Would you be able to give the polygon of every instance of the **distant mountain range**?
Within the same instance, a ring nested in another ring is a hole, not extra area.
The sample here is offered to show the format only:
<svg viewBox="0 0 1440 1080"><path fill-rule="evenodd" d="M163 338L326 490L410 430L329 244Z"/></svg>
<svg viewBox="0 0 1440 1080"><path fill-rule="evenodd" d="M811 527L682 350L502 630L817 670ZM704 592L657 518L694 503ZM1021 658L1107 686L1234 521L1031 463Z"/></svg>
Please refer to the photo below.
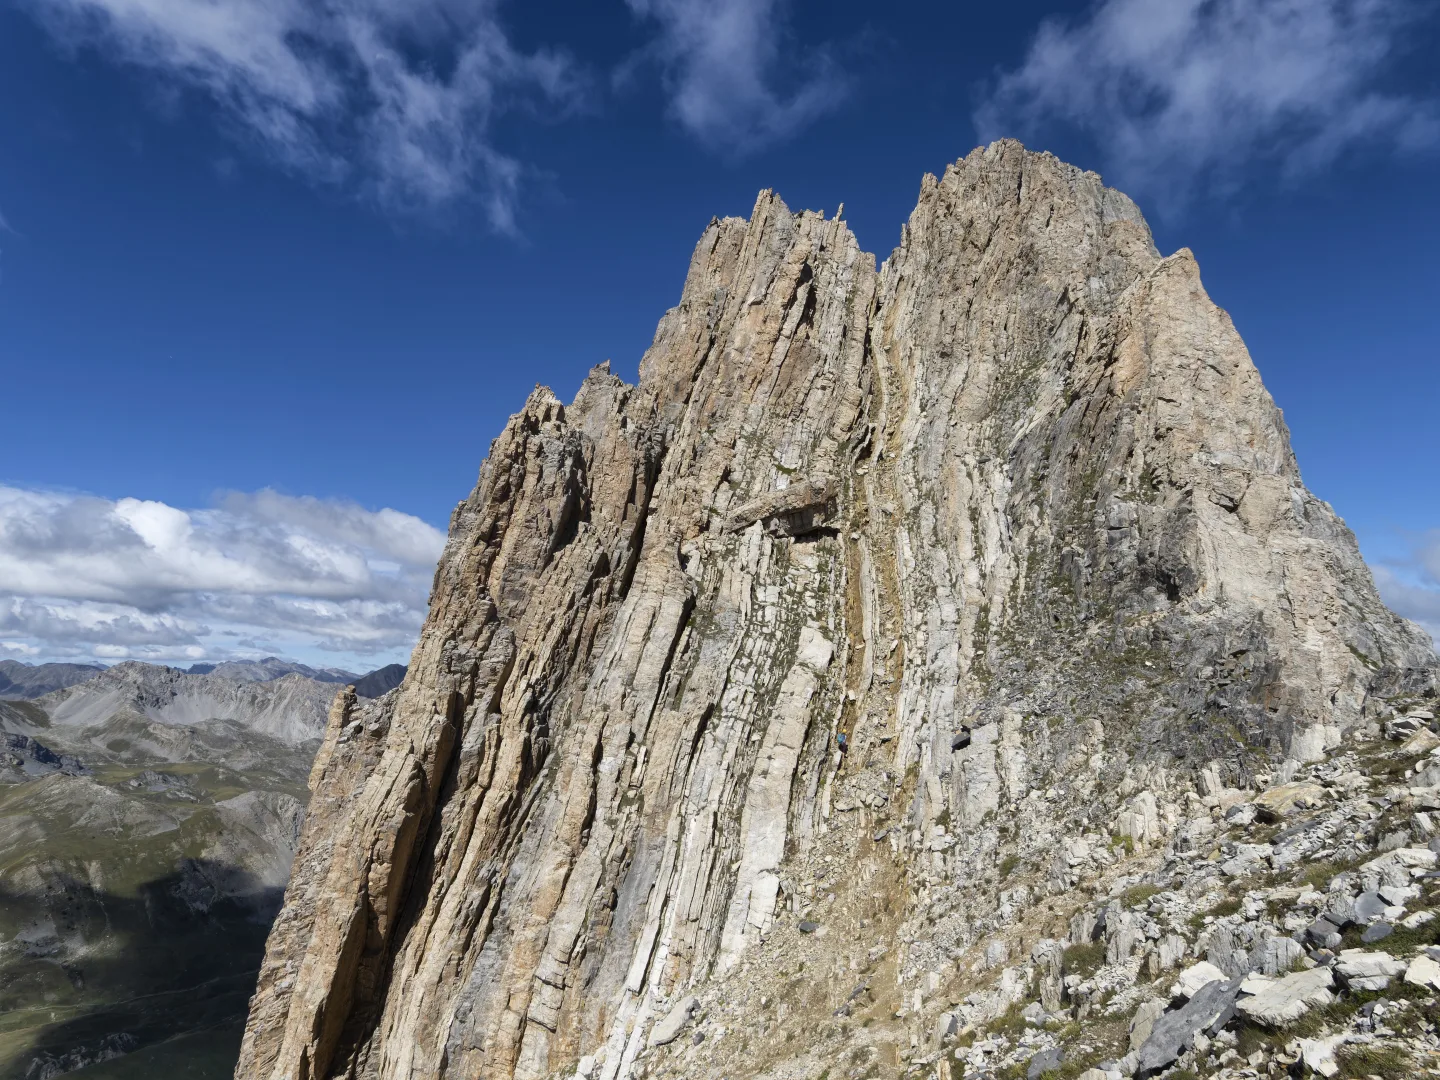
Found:
<svg viewBox="0 0 1440 1080"><path fill-rule="evenodd" d="M405 665L392 664L361 675L337 668L316 668L271 656L258 660L240 660L192 664L187 670L130 661L115 667L144 668L190 676L214 676L235 683L267 683L292 675L327 684L354 684L360 697L377 697L398 686L406 671ZM89 681L113 669L98 665L59 663L31 664L9 659L0 661L0 700L30 700Z"/></svg>
<svg viewBox="0 0 1440 1080"><path fill-rule="evenodd" d="M26 699L33 698L91 679L106 669L100 666L63 663L31 665L18 660L0 660L0 699Z"/></svg>
<svg viewBox="0 0 1440 1080"><path fill-rule="evenodd" d="M298 674L317 681L342 684L355 682L363 676L338 668L315 668L271 656L258 660L243 660L227 661L215 664L203 663L192 664L186 671L189 675L214 674L240 682L262 682L274 680L289 674Z"/></svg>

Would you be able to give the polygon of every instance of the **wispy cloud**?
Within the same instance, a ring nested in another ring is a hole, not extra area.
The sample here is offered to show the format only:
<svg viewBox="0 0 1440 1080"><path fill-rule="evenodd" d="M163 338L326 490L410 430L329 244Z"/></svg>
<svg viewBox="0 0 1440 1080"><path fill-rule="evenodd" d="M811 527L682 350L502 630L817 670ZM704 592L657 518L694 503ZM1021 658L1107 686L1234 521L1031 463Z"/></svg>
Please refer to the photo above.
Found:
<svg viewBox="0 0 1440 1080"><path fill-rule="evenodd" d="M1325 165L1349 149L1364 144L1406 150L1440 144L1440 113L1434 104L1385 89L1388 69L1403 50L1408 32L1440 10L1431 0L1099 0L1086 17L1075 21L1049 20L1041 25L1021 66L998 77L974 117L983 139L1012 135L1034 139L1061 123L1096 140L1114 177L1132 189L1175 200L1203 185L1231 186L1242 168L1267 159L1292 177Z"/></svg>
<svg viewBox="0 0 1440 1080"><path fill-rule="evenodd" d="M1418 623L1440 644L1440 530L1432 530L1415 538L1408 558L1386 560L1373 567L1377 585L1384 600L1397 613Z"/></svg>
<svg viewBox="0 0 1440 1080"><path fill-rule="evenodd" d="M525 166L496 147L490 132L494 116L516 101L573 102L579 88L572 63L555 51L524 52L513 47L497 16L498 0L418 0L400 5L378 0L222 0L24 0L62 42L93 46L104 55L144 67L207 95L221 108L230 128L291 170L323 183L347 183L390 210L427 212L473 198L480 200L496 229L513 231L516 197Z"/></svg>
<svg viewBox="0 0 1440 1080"><path fill-rule="evenodd" d="M745 153L787 136L838 103L844 97L845 83L824 48L802 51L786 40L782 0L625 0L635 15L658 24L659 36L653 51L661 66L673 116L689 132L706 146L726 153Z"/></svg>
<svg viewBox="0 0 1440 1080"><path fill-rule="evenodd" d="M350 656L403 655L413 642L424 615L429 583L445 537L417 518L391 510L369 511L351 503L284 496L272 491L227 495L216 508L186 511L155 501L115 500L0 487L0 651L45 656L162 659L223 658L244 653L329 651Z"/></svg>

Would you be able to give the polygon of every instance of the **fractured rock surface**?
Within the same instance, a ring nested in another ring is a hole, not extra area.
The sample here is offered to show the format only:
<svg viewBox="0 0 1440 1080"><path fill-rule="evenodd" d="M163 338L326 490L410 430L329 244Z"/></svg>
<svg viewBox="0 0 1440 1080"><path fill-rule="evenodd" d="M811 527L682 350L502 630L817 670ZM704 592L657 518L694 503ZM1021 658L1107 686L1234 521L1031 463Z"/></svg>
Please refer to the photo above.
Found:
<svg viewBox="0 0 1440 1080"><path fill-rule="evenodd" d="M1228 317L1208 300L1188 250L1162 259L1136 206L1092 175L1002 141L925 180L900 245L879 269L843 224L760 195L750 220L713 221L696 248L680 303L663 317L634 387L597 368L568 407L538 388L492 446L473 494L456 509L422 637L399 691L374 703L338 698L310 778L312 799L284 908L271 933L236 1076L377 1078L819 1074L821 1040L852 1045L886 1075L966 1018L995 1017L1036 985L1043 1014L1079 993L1060 939L1100 952L1098 964L1178 968L1193 946L1182 934L1158 935L1122 904L1082 912L1076 885L1129 850L1202 858L1219 829L1265 817L1301 831L1236 848L1222 873L1238 879L1309 842L1330 787L1261 796L1381 718L1392 698L1433 696L1436 656L1424 635L1383 608L1349 530L1302 485L1284 424ZM1155 1070L1227 1024L1246 971L1287 972L1300 948L1294 941L1215 927L1206 958L1220 973L1176 1013L1152 1018L1137 1055ZM1409 883L1417 856L1398 849L1370 871L1374 886ZM995 985L945 1006L947 987L1003 967ZM1053 923L1052 937L1006 933L1029 918ZM688 1017L734 1016L679 1039ZM846 1035L862 1012L878 1026Z"/></svg>

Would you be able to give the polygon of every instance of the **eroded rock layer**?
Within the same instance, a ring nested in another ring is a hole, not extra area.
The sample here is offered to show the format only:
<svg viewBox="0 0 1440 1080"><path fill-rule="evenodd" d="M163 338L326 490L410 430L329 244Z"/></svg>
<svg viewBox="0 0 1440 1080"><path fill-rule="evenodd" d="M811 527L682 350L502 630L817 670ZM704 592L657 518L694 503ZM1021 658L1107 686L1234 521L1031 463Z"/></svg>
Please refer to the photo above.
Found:
<svg viewBox="0 0 1440 1080"><path fill-rule="evenodd" d="M846 949L895 948L884 974L910 1036L932 1021L936 986L959 976L965 952L995 930L1007 843L1061 823L1110 833L1142 789L1200 782L1252 785L1282 762L1311 760L1380 713L1390 698L1432 690L1436 657L1424 635L1383 608L1348 529L1302 486L1283 422L1227 316L1208 300L1189 252L1161 258L1135 205L1091 175L1005 141L926 179L900 246L879 270L843 224L760 195L750 220L713 221L696 248L680 304L663 318L635 388L596 368L568 407L538 388L493 445L473 495L456 510L423 635L400 692L372 705L339 698L311 778L313 798L284 909L272 933L236 1076L248 1078L632 1077L664 1070L668 1045L708 993L737 982L795 996L755 1026L777 1039L728 1065L728 1075L803 1075L815 1030L854 980ZM808 993L795 994L765 950L818 928ZM839 896L854 899L848 930L795 918ZM1064 864L1038 873L1035 896L1062 896L1071 885Z"/></svg>

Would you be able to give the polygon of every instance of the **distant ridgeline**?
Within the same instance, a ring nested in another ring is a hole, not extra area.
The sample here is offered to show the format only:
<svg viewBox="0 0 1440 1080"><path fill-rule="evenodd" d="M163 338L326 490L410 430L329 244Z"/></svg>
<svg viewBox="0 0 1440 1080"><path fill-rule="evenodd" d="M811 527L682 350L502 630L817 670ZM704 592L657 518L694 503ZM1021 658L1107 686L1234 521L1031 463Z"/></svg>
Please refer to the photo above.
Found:
<svg viewBox="0 0 1440 1080"><path fill-rule="evenodd" d="M321 683L353 684L361 697L376 697L399 685L406 670L405 665L391 664L362 675L336 668L312 668L306 665L273 657L261 659L192 664L182 672L191 675L215 675L237 682L266 682L294 673ZM107 670L105 666L64 663L50 663L35 665L9 659L0 661L0 699L24 699L33 698L86 681Z"/></svg>

